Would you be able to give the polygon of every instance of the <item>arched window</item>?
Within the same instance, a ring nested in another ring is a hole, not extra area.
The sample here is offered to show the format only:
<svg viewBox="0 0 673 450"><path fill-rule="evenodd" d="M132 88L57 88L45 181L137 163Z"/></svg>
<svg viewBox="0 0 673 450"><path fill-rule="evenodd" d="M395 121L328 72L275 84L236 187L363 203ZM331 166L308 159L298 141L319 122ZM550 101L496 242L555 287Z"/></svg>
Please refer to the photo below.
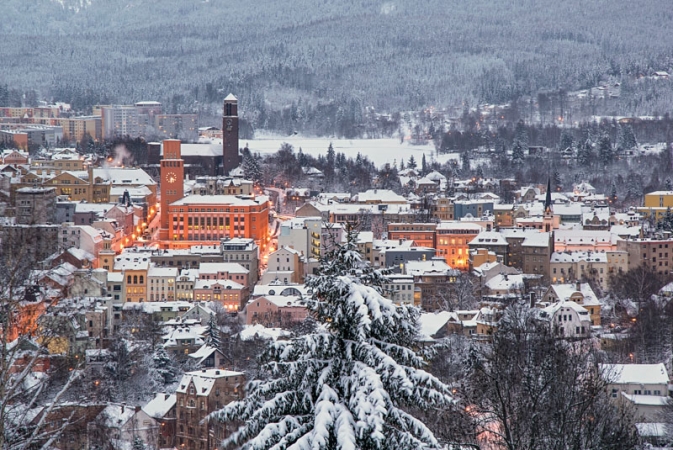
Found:
<svg viewBox="0 0 673 450"><path fill-rule="evenodd" d="M127 277L127 284L131 284L131 277L129 274Z"/></svg>
<svg viewBox="0 0 673 450"><path fill-rule="evenodd" d="M141 275L139 278L140 284L144 284L144 276Z"/></svg>
<svg viewBox="0 0 673 450"><path fill-rule="evenodd" d="M137 275L134 275L133 278L133 284L138 284L138 279Z"/></svg>

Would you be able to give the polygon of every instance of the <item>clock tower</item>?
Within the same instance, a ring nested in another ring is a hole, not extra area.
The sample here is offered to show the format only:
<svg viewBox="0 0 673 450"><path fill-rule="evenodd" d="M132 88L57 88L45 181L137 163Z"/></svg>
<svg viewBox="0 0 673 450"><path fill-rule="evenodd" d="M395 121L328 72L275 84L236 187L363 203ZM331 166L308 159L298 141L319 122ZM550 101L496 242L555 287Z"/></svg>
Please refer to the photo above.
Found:
<svg viewBox="0 0 673 450"><path fill-rule="evenodd" d="M184 197L184 162L181 158L181 141L173 139L163 140L163 156L160 167L160 233L159 238L162 240L169 240L171 231L168 221L169 216L168 211L168 206L172 203Z"/></svg>
<svg viewBox="0 0 673 450"><path fill-rule="evenodd" d="M239 125L237 109L237 99L233 94L229 94L224 100L223 119L223 125L222 129L223 135L223 175L227 175L231 170L239 166L242 158L239 154Z"/></svg>

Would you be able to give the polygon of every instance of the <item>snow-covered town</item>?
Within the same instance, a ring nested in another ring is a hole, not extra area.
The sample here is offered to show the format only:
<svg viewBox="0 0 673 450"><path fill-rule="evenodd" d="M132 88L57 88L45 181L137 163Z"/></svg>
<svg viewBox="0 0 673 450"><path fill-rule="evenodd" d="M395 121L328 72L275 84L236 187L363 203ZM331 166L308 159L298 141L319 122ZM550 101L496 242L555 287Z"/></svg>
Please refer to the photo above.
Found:
<svg viewBox="0 0 673 450"><path fill-rule="evenodd" d="M672 348L670 300L673 296L673 184L670 178L650 182L649 192L625 167L646 161L670 164L670 146L638 143L629 120L619 122L616 140L576 141L566 129L555 148L531 145L520 121L511 147L480 147L437 157L428 143L415 146L403 137L370 144L322 140L323 154L279 141L277 151L260 152L264 145L239 139L238 99L231 94L223 100L222 129L202 128L197 144L173 139L142 143L143 163L121 142L109 148L41 145L29 153L14 132L0 155L2 358L0 400L3 448L113 449L328 448L555 448L624 448L665 444L673 417L669 391ZM590 171L610 165L615 168L610 184ZM540 172L533 183L523 178L523 167ZM538 444L519 447L520 439L535 440ZM593 425L567 432L587 420ZM592 186L590 179L600 179L603 189ZM361 144L363 152L342 153ZM514 177L497 177L513 167ZM368 156L376 146L383 156Z"/></svg>

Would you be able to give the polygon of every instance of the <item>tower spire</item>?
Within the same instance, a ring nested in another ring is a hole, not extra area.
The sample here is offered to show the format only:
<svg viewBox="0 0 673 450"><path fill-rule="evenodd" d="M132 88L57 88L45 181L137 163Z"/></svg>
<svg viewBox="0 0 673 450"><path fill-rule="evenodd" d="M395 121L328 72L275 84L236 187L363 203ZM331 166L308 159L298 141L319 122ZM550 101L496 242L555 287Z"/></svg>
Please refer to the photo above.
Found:
<svg viewBox="0 0 673 450"><path fill-rule="evenodd" d="M545 214L551 214L552 210L551 184L550 179L549 177L548 180L547 189L544 206L544 210Z"/></svg>

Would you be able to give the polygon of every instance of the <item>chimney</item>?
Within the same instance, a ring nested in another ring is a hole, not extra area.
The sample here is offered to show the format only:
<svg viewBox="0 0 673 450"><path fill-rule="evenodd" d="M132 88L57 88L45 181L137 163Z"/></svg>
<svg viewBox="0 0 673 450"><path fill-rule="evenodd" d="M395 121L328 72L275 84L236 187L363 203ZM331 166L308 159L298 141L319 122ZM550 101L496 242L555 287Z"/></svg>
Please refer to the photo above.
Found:
<svg viewBox="0 0 673 450"><path fill-rule="evenodd" d="M125 411L126 402L122 402L121 405L121 413L123 414Z"/></svg>
<svg viewBox="0 0 673 450"><path fill-rule="evenodd" d="M581 284L578 280L576 283L576 290L580 292L581 292Z"/></svg>
<svg viewBox="0 0 673 450"><path fill-rule="evenodd" d="M140 412L141 408L139 405L137 406L135 406L135 411L136 413Z"/></svg>

